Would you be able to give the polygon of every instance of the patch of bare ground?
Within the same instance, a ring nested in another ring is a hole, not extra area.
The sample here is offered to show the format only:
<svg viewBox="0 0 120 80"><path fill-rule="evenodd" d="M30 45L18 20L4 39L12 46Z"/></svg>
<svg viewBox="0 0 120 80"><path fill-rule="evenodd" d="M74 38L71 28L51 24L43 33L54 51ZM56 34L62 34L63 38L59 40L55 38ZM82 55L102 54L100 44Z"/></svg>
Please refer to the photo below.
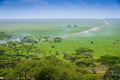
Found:
<svg viewBox="0 0 120 80"><path fill-rule="evenodd" d="M104 74L107 69L107 67L106 66L96 62L95 65L96 65L95 68L96 73L99 73Z"/></svg>

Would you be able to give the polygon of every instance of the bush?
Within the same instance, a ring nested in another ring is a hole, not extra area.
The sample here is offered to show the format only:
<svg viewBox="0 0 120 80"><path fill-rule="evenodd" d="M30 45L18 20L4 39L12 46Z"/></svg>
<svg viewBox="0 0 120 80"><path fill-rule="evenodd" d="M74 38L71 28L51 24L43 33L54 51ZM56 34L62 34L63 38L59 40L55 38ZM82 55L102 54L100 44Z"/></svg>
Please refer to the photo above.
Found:
<svg viewBox="0 0 120 80"><path fill-rule="evenodd" d="M111 66L110 69L109 67L104 76L104 78L106 80L120 80L120 64L116 64L118 65Z"/></svg>
<svg viewBox="0 0 120 80"><path fill-rule="evenodd" d="M61 42L62 40L63 39L59 37L55 37L57 38L54 38L54 42Z"/></svg>
<svg viewBox="0 0 120 80"><path fill-rule="evenodd" d="M93 65L92 64L92 63L91 59L87 58L89 59L79 59L75 60L75 64L78 66L82 66L80 65L84 66L82 65L87 66Z"/></svg>
<svg viewBox="0 0 120 80"><path fill-rule="evenodd" d="M103 80L103 74L90 74L85 76L85 80Z"/></svg>
<svg viewBox="0 0 120 80"><path fill-rule="evenodd" d="M79 48L75 50L75 51L77 55L82 54L90 53L95 52L91 49L87 48Z"/></svg>
<svg viewBox="0 0 120 80"><path fill-rule="evenodd" d="M35 77L36 80L58 80L59 78L60 77L56 75L59 75L57 74L58 72L55 67L51 66L46 66L42 67L42 69L40 71Z"/></svg>
<svg viewBox="0 0 120 80"><path fill-rule="evenodd" d="M80 59L82 57L77 55L72 55L69 57L69 61L70 59L73 63L76 59Z"/></svg>
<svg viewBox="0 0 120 80"><path fill-rule="evenodd" d="M120 57L119 56L107 55L103 55L105 56L101 56L99 60L98 58L99 63L100 61L102 65L103 64L110 66L113 65L120 63Z"/></svg>
<svg viewBox="0 0 120 80"><path fill-rule="evenodd" d="M70 63L60 59L56 58L52 56L50 58L49 56L46 60L46 58L42 58L39 60L29 60L23 61L17 64L16 67L11 69L11 72L6 75L8 80L13 80L13 79L15 80L19 78L20 79L29 79L33 80L31 79L36 80L84 80L83 78L83 74L87 74L87 71L79 69L76 65Z"/></svg>
<svg viewBox="0 0 120 80"><path fill-rule="evenodd" d="M9 48L6 46L1 45L0 48L0 55L2 55L6 52L9 51Z"/></svg>
<svg viewBox="0 0 120 80"><path fill-rule="evenodd" d="M26 36L22 38L21 41L21 42L26 43L33 43L31 44L36 43L38 42L31 36Z"/></svg>

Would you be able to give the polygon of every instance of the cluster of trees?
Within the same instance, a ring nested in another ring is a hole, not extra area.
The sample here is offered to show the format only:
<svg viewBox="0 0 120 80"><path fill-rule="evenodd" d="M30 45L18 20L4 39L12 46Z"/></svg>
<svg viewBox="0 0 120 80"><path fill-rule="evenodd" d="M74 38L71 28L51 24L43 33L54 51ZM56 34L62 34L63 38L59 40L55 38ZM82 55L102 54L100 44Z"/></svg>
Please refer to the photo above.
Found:
<svg viewBox="0 0 120 80"><path fill-rule="evenodd" d="M45 39L42 41L48 42L52 42L50 41L55 42L61 42L62 40L62 38L60 37L50 38L52 37L46 36L42 38ZM41 41L41 40L42 39L38 40Z"/></svg>
<svg viewBox="0 0 120 80"><path fill-rule="evenodd" d="M0 32L0 40L9 39L13 38L11 37L13 36L4 32Z"/></svg>
<svg viewBox="0 0 120 80"><path fill-rule="evenodd" d="M92 70L83 69L83 66L81 68L80 65L86 65L89 63L89 60L87 59L90 59L90 65L89 66L93 64L91 61L92 59L90 55L87 54L92 54L92 50L87 48L83 48L85 49L86 50L81 53L81 49L82 50L84 49L82 48L79 48L75 50L76 52L75 54L71 56L67 54L66 53L66 57L64 53L64 59L57 57L60 55L47 55L39 57L40 56L36 56L37 58L38 59L30 58L32 57L28 55L33 51L33 53L34 55L42 53L40 49L39 49L33 45L25 45L11 46L7 46L3 45L5 46L0 46L0 51L5 50L2 52L4 53L0 55L0 77L1 77L8 80L102 80L100 79L104 76L100 74L92 74L94 73L90 71ZM26 53L25 57L23 57L19 56L23 53ZM76 58L75 60L70 57L75 56L76 56ZM17 55L12 55L12 53L14 53ZM88 63L87 61L83 61L86 60L88 60ZM84 60L82 61L83 58Z"/></svg>
<svg viewBox="0 0 120 80"><path fill-rule="evenodd" d="M108 69L105 74L103 79L106 80L120 80L120 64L115 64L117 65L114 65L108 68Z"/></svg>
<svg viewBox="0 0 120 80"><path fill-rule="evenodd" d="M102 64L106 65L107 66L112 66L120 63L120 56L118 55L112 55L106 54L108 55L104 55L100 57L97 61L98 61Z"/></svg>
<svg viewBox="0 0 120 80"><path fill-rule="evenodd" d="M106 65L108 68L104 75L103 79L106 80L120 80L120 56L118 55L112 55L106 54L108 55L104 55L100 57L97 61L101 63L102 64Z"/></svg>
<svg viewBox="0 0 120 80"><path fill-rule="evenodd" d="M50 38L49 36L45 36L46 37L40 38L40 39L35 38L33 36L22 36L20 37L21 36L11 35L4 32L0 32L0 40L5 43L2 43L2 44L5 44L9 46L15 46L19 44L31 43L33 45L39 42L39 41L51 42L52 41L52 42L61 42L62 41L62 38L61 37ZM0 44L1 44L1 43Z"/></svg>
<svg viewBox="0 0 120 80"><path fill-rule="evenodd" d="M93 54L94 50L87 48L79 48L75 50L75 54L70 54L72 55L66 54L68 55L64 57L64 58L69 60L75 63L77 66L82 67L91 67L92 73L95 74L96 72L94 68L95 64L94 63L94 59Z"/></svg>
<svg viewBox="0 0 120 80"><path fill-rule="evenodd" d="M25 79L30 80L104 80L119 80L120 78L120 56L110 55L104 55L97 59L97 62L101 63L102 65L106 65L108 68L105 74L100 74L96 73L95 68L94 70L96 60L94 58L93 54L94 50L87 48L80 48L76 49L74 54L70 54L64 53L63 55L63 59L60 57L59 59L59 55L61 56L60 54L56 55L47 55L39 57L40 53L43 54L43 51L35 46L33 45L22 45L12 46L0 45L0 77L1 77L8 80L21 80ZM35 58L31 58L33 57L29 54L31 53L33 54ZM89 67L90 69L88 70L84 68ZM24 55L21 57L22 53ZM13 55L14 54L16 55ZM26 57L23 57L24 56Z"/></svg>
<svg viewBox="0 0 120 80"><path fill-rule="evenodd" d="M17 36L15 37L15 35L11 35L4 32L0 32L0 39L3 42L3 41L6 41L7 43L3 43L7 45L13 45L13 46L18 44L31 43L32 45L38 42L38 41L34 38L32 36L23 36L23 37L19 38L19 36ZM16 39L19 38L19 40ZM15 37L15 38L14 37Z"/></svg>
<svg viewBox="0 0 120 80"><path fill-rule="evenodd" d="M28 60L21 58L14 57L10 56L9 57L7 56L0 56L0 76L4 77L4 79L11 80L88 80L84 77L88 75L88 74L92 74L90 72L84 69L78 67L69 62L67 62L61 59L59 59L53 55L51 56L47 56L43 58L42 58L39 60Z"/></svg>
<svg viewBox="0 0 120 80"><path fill-rule="evenodd" d="M31 36L26 36L22 38L21 41L23 43L30 43L35 44L33 43L38 43L37 40L36 40Z"/></svg>
<svg viewBox="0 0 120 80"><path fill-rule="evenodd" d="M68 25L66 26L67 28L71 27L73 26L72 25ZM74 24L73 27L78 27L75 23L75 26Z"/></svg>
<svg viewBox="0 0 120 80"><path fill-rule="evenodd" d="M66 56L64 56L64 58L71 61L76 63L76 65L81 66L88 66L93 65L94 61L93 54L94 51L92 49L86 48L79 48L75 50L75 54L66 54Z"/></svg>
<svg viewBox="0 0 120 80"><path fill-rule="evenodd" d="M57 54L45 55L43 57L44 51L39 48L33 44L38 42L32 37L30 36L26 36L21 39L21 42L13 41L8 41L7 44L9 45L0 45L0 78L2 78L4 80L119 80L120 78L120 56L118 55L109 55L109 54L101 56L100 58L96 60L94 57L93 52L94 54L94 50L87 48L78 48L76 49L74 54L67 54L65 51L63 54L59 54L58 50L56 53ZM101 63L102 65L106 65L108 69L107 70L105 73L101 74L96 73L95 69L94 69L96 65L95 63ZM13 37L3 32L1 32L0 35L0 39L3 40L8 38L9 39ZM59 37L55 37L57 38L54 38L54 42L60 42L63 40ZM48 37L45 37L46 41L48 41ZM23 44L26 43L30 43L33 45L27 44ZM52 48L56 47L53 44ZM62 55L63 57L60 56Z"/></svg>
<svg viewBox="0 0 120 80"><path fill-rule="evenodd" d="M44 52L44 51L37 47L38 46L30 45L22 45L12 46L0 45L0 55L7 55L20 57L24 57L28 58L32 56L33 57L37 57L35 58L39 57L40 54Z"/></svg>

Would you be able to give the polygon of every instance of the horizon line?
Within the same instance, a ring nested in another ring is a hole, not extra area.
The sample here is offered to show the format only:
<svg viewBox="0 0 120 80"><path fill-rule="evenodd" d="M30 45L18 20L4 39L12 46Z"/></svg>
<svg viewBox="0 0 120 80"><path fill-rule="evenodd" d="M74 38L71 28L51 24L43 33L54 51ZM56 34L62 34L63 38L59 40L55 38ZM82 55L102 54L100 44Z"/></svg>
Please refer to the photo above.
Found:
<svg viewBox="0 0 120 80"><path fill-rule="evenodd" d="M17 19L22 20L26 19L26 20L30 19L29 20L34 19L38 20L36 19L120 19L120 18L1 18L0 20L11 20L9 19L13 20Z"/></svg>

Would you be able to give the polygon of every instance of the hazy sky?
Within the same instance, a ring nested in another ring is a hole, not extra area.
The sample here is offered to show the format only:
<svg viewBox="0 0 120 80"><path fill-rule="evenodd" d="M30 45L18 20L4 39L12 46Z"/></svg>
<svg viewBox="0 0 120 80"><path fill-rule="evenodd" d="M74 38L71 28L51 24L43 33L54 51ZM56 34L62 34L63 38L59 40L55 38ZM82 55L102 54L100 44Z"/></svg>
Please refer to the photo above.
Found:
<svg viewBox="0 0 120 80"><path fill-rule="evenodd" d="M47 18L120 18L120 0L0 0L0 19L16 19L21 18L19 19L29 18Z"/></svg>

